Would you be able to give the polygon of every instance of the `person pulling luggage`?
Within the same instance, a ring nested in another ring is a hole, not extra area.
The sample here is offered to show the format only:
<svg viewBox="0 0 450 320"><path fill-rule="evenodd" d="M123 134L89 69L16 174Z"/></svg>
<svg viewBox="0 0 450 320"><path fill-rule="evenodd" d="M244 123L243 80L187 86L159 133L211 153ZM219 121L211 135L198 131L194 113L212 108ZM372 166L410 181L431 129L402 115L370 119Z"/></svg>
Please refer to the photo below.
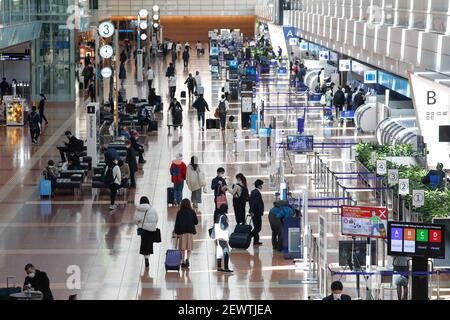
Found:
<svg viewBox="0 0 450 320"><path fill-rule="evenodd" d="M196 100L193 105L193 108L197 110L197 114L199 125L199 129L200 127L202 131L205 131L205 114L207 109L208 113L210 110L208 105L202 94L196 99Z"/></svg>
<svg viewBox="0 0 450 320"><path fill-rule="evenodd" d="M229 269L229 255L230 251L228 242L229 238L229 223L227 215L228 209L228 205L224 204L220 207L220 213L215 220L214 229L214 239L216 242L216 251L217 271L220 272L232 273L234 271ZM224 270L222 267L222 259L224 263Z"/></svg>
<svg viewBox="0 0 450 320"><path fill-rule="evenodd" d="M178 102L176 98L173 98L169 107L168 112L171 112L172 120L172 125L176 128L182 124L183 118L183 109L179 101Z"/></svg>

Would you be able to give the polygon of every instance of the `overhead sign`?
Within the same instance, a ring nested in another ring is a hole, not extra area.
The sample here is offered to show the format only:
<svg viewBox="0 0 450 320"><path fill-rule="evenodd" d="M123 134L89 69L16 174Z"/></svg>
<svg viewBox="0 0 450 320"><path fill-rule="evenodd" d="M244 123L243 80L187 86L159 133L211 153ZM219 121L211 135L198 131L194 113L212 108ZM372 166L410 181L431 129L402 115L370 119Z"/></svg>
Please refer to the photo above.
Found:
<svg viewBox="0 0 450 320"><path fill-rule="evenodd" d="M436 224L427 224L403 222L388 222L388 255L397 256L424 257L426 258L445 259L445 226Z"/></svg>
<svg viewBox="0 0 450 320"><path fill-rule="evenodd" d="M390 185L394 185L398 184L399 180L399 173L398 169L389 169L388 172L388 184Z"/></svg>
<svg viewBox="0 0 450 320"><path fill-rule="evenodd" d="M287 41L291 38L298 38L296 28L294 27L283 27L283 30L284 36Z"/></svg>
<svg viewBox="0 0 450 320"><path fill-rule="evenodd" d="M342 72L347 72L351 71L351 60L347 60L349 59L345 60L340 60L339 63L339 71Z"/></svg>
<svg viewBox="0 0 450 320"><path fill-rule="evenodd" d="M386 229L388 218L388 209L385 208L373 207L372 207L341 206L341 228L342 234L348 236L365 237L386 238Z"/></svg>
<svg viewBox="0 0 450 320"><path fill-rule="evenodd" d="M423 190L413 190L413 192L412 203L413 207L418 208L423 207L425 204L425 191Z"/></svg>
<svg viewBox="0 0 450 320"><path fill-rule="evenodd" d="M380 175L385 175L387 172L387 161L385 160L377 160L377 166L376 164L377 170L377 174Z"/></svg>
<svg viewBox="0 0 450 320"><path fill-rule="evenodd" d="M375 70L371 70L373 71L365 71L364 74L364 83L367 84L376 84L378 80L377 77L377 71Z"/></svg>
<svg viewBox="0 0 450 320"><path fill-rule="evenodd" d="M409 179L399 179L399 194L402 195L408 195L410 190L409 189Z"/></svg>
<svg viewBox="0 0 450 320"><path fill-rule="evenodd" d="M319 60L324 61L329 61L330 59L330 52L328 51L319 51Z"/></svg>

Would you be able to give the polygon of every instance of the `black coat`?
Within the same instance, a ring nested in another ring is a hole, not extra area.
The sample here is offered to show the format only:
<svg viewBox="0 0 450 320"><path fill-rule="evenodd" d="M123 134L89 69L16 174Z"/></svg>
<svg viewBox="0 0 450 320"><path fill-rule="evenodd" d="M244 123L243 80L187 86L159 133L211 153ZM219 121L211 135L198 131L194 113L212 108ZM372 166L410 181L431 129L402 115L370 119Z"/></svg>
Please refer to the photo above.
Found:
<svg viewBox="0 0 450 320"><path fill-rule="evenodd" d="M215 191L214 192L215 197L216 197L224 193L224 192L220 190L219 186L219 182L223 183L221 185L222 187L227 185L225 179L222 178L217 176L212 181L211 185L211 189Z"/></svg>
<svg viewBox="0 0 450 320"><path fill-rule="evenodd" d="M30 129L36 130L39 129L40 119L40 117L38 113L34 111L32 111L28 116L28 118Z"/></svg>
<svg viewBox="0 0 450 320"><path fill-rule="evenodd" d="M33 289L37 291L39 291L43 293L43 299L46 300L53 300L52 292L51 292L49 283L49 279L46 273L38 270L36 270L36 273L34 278L26 277L24 283L24 287L30 284Z"/></svg>
<svg viewBox="0 0 450 320"><path fill-rule="evenodd" d="M40 113L44 113L45 109L45 99L41 99L38 106L38 109Z"/></svg>
<svg viewBox="0 0 450 320"><path fill-rule="evenodd" d="M197 112L202 113L206 112L206 110L210 111L208 105L206 101L203 97L199 97L195 102L194 101L193 108L197 110Z"/></svg>
<svg viewBox="0 0 450 320"><path fill-rule="evenodd" d="M75 136L71 136L68 143L66 143L67 148L67 152L70 153L80 152L84 150L80 150L80 144L78 140Z"/></svg>
<svg viewBox="0 0 450 320"><path fill-rule="evenodd" d="M252 213L256 216L263 216L264 212L264 202L262 198L261 192L257 189L253 189L250 195L250 213Z"/></svg>
<svg viewBox="0 0 450 320"><path fill-rule="evenodd" d="M131 145L131 147L127 149L126 161L125 162L129 165L130 169L130 171L132 171L136 172L138 169L138 167L136 159L136 153L133 147Z"/></svg>
<svg viewBox="0 0 450 320"><path fill-rule="evenodd" d="M196 234L196 230L195 226L198 225L198 221L196 213L194 210L185 208L183 208L178 211L176 218L174 230L174 233L178 235L187 234Z"/></svg>
<svg viewBox="0 0 450 320"><path fill-rule="evenodd" d="M342 293L340 301L341 300L346 301L352 300L351 299L351 297L347 295L343 294ZM334 298L332 294L328 296L322 299L325 301L334 301Z"/></svg>
<svg viewBox="0 0 450 320"><path fill-rule="evenodd" d="M335 93L334 98L334 105L337 106L341 106L345 105L346 101L345 95L343 91L339 90Z"/></svg>

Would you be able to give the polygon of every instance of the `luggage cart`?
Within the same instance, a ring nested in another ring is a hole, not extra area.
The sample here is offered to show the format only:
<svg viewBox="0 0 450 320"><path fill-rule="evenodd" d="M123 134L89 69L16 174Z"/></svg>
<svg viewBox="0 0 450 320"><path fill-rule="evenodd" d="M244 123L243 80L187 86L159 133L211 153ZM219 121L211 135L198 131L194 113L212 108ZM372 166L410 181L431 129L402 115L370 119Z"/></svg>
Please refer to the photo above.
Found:
<svg viewBox="0 0 450 320"><path fill-rule="evenodd" d="M182 118L180 123L178 124L179 123L174 124L173 121L172 110L168 112L167 123L167 125L169 133L170 135L171 127L173 127L175 131L179 126L181 130L183 127L183 118Z"/></svg>

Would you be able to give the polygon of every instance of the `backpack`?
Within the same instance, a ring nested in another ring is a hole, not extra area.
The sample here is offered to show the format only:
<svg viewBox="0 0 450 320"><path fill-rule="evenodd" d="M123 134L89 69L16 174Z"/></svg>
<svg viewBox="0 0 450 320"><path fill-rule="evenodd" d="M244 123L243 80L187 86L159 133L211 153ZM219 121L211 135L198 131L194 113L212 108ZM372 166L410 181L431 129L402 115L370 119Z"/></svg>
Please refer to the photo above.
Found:
<svg viewBox="0 0 450 320"><path fill-rule="evenodd" d="M237 198L240 200L244 202L248 202L250 198L249 195L248 189L246 187L242 186L241 185L242 191L239 197Z"/></svg>
<svg viewBox="0 0 450 320"><path fill-rule="evenodd" d="M113 168L107 167L106 167L103 178L103 182L107 185L110 185L115 182L114 181L115 179L113 175Z"/></svg>
<svg viewBox="0 0 450 320"><path fill-rule="evenodd" d="M225 101L220 101L218 109L219 109L219 112L223 114L224 113L226 113L226 106Z"/></svg>
<svg viewBox="0 0 450 320"><path fill-rule="evenodd" d="M178 166L174 166L170 168L170 172L171 176L175 177L179 175L180 175L180 167Z"/></svg>
<svg viewBox="0 0 450 320"><path fill-rule="evenodd" d="M195 85L194 78L188 78L187 86L190 87L194 87Z"/></svg>

